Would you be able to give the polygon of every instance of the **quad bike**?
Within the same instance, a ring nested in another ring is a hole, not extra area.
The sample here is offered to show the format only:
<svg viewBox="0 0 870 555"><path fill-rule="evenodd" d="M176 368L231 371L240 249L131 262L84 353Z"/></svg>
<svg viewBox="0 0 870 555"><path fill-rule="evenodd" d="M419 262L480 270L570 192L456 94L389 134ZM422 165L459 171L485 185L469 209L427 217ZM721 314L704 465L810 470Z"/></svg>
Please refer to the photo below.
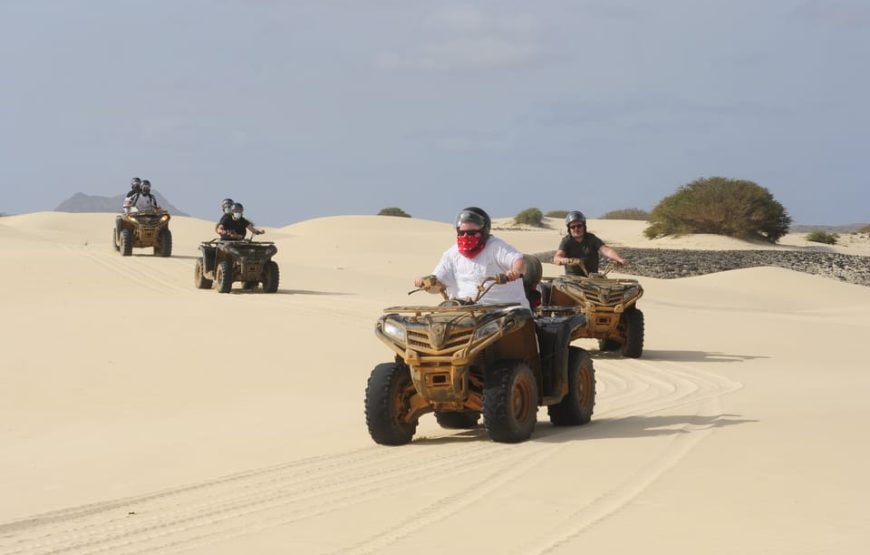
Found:
<svg viewBox="0 0 870 555"><path fill-rule="evenodd" d="M476 427L482 413L488 436L494 441L512 443L524 441L531 436L537 421L538 406L546 405L553 426L574 426L590 422L595 402L595 379L592 359L584 349L569 346L571 336L585 325L585 317L571 308L563 314L534 318L531 312L517 304L478 304L493 285L508 281L503 273L483 279L474 300L448 299L443 287L433 275L425 278L422 290L441 292L444 302L437 306L400 306L388 308L376 324L375 335L395 353L395 361L376 365L368 380L365 396L366 423L372 439L379 444L400 445L411 441L421 415L434 411L437 422L447 429L470 429Z"/></svg>
<svg viewBox="0 0 870 555"><path fill-rule="evenodd" d="M265 293L274 293L278 290L279 278L279 268L276 262L270 259L278 252L273 242L255 242L251 239L229 240L214 239L200 244L201 257L196 260L194 278L196 287L200 289L210 289L215 281L219 293L227 293L231 290L233 282L242 282L244 290L255 290L261 282Z"/></svg>
<svg viewBox="0 0 870 555"><path fill-rule="evenodd" d="M144 248L153 247L154 256L170 257L172 250L172 235L168 225L170 214L162 209L154 211L143 211L126 213L116 216L113 238L114 250L121 252L122 256L131 256L133 248Z"/></svg>
<svg viewBox="0 0 870 555"><path fill-rule="evenodd" d="M598 339L600 351L619 351L624 357L637 358L642 355L644 338L644 314L635 305L643 294L643 288L636 279L616 279L606 277L616 266L611 260L601 273L587 273L580 259L571 259L567 265L579 265L586 275L582 276L567 275L554 278L546 278L542 284L543 294L543 306L538 311L544 315L554 310L563 310L567 307L574 307L586 316L587 325L575 332L571 339L586 338Z"/></svg>

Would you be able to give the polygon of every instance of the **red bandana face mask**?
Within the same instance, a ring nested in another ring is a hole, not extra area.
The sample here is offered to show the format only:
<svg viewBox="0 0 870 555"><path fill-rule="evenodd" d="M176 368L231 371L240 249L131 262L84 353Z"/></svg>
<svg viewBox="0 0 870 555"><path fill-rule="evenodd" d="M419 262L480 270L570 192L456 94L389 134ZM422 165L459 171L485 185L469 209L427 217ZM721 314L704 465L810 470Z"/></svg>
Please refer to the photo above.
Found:
<svg viewBox="0 0 870 555"><path fill-rule="evenodd" d="M459 253L467 258L475 258L482 250L484 246L481 234L479 233L475 235L461 235L457 236L457 245Z"/></svg>

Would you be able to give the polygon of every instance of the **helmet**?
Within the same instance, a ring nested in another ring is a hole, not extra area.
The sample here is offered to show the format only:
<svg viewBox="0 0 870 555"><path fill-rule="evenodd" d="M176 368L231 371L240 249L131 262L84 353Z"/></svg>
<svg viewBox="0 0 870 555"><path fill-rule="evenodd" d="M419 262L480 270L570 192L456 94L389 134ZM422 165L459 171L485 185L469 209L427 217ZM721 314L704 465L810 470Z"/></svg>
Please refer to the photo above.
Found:
<svg viewBox="0 0 870 555"><path fill-rule="evenodd" d="M586 218L584 214L579 211L574 210L567 213L565 220L565 225L568 226L573 222L578 221L585 224L586 222Z"/></svg>
<svg viewBox="0 0 870 555"><path fill-rule="evenodd" d="M241 219L244 211L244 206L240 203L234 203L231 208L232 217L237 220Z"/></svg>
<svg viewBox="0 0 870 555"><path fill-rule="evenodd" d="M150 193L151 186L150 181L146 179L147 180L142 180L141 184L141 188L143 193Z"/></svg>
<svg viewBox="0 0 870 555"><path fill-rule="evenodd" d="M221 206L223 213L227 214L231 213L234 202L231 198L226 198L221 202Z"/></svg>
<svg viewBox="0 0 870 555"><path fill-rule="evenodd" d="M138 177L133 177L131 180L131 186L134 187L141 185L141 179Z"/></svg>
<svg viewBox="0 0 870 555"><path fill-rule="evenodd" d="M491 229L491 220L488 214L481 208L472 206L462 209L456 217L455 226L458 229L461 223L472 223L481 227L483 240L489 237Z"/></svg>

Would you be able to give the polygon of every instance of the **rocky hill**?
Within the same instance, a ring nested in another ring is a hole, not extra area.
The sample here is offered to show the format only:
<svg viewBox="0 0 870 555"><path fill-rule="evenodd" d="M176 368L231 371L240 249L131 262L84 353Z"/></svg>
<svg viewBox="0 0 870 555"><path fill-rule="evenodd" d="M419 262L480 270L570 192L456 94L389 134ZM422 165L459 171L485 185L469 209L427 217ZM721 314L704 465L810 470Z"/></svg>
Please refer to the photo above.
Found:
<svg viewBox="0 0 870 555"><path fill-rule="evenodd" d="M124 198L124 193L111 197L87 195L79 192L61 203L55 210L61 212L71 212L75 213L90 212L120 212ZM157 191L152 190L160 206L166 209L170 214L178 216L189 216L189 214L183 212L174 207L170 202Z"/></svg>

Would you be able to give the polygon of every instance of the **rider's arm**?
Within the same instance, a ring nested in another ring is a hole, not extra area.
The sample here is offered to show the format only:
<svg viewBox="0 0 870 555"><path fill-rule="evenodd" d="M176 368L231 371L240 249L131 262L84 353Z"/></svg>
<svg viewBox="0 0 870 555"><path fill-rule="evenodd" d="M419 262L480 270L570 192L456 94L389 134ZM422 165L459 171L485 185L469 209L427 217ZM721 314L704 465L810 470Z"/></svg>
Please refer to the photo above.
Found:
<svg viewBox="0 0 870 555"><path fill-rule="evenodd" d="M509 280L512 281L521 277L522 277L525 272L525 259L521 254L512 264L510 270L506 274Z"/></svg>
<svg viewBox="0 0 870 555"><path fill-rule="evenodd" d="M599 250L600 253L608 258L613 260L620 264L625 264L625 259L620 256L614 249L606 245L602 245Z"/></svg>
<svg viewBox="0 0 870 555"><path fill-rule="evenodd" d="M247 227L248 230L255 234L261 234L265 232L264 230L259 229L255 227L253 223L249 223Z"/></svg>
<svg viewBox="0 0 870 555"><path fill-rule="evenodd" d="M564 265L570 259L566 255L566 251L559 249L561 250L557 250L553 258L553 263L556 265Z"/></svg>

